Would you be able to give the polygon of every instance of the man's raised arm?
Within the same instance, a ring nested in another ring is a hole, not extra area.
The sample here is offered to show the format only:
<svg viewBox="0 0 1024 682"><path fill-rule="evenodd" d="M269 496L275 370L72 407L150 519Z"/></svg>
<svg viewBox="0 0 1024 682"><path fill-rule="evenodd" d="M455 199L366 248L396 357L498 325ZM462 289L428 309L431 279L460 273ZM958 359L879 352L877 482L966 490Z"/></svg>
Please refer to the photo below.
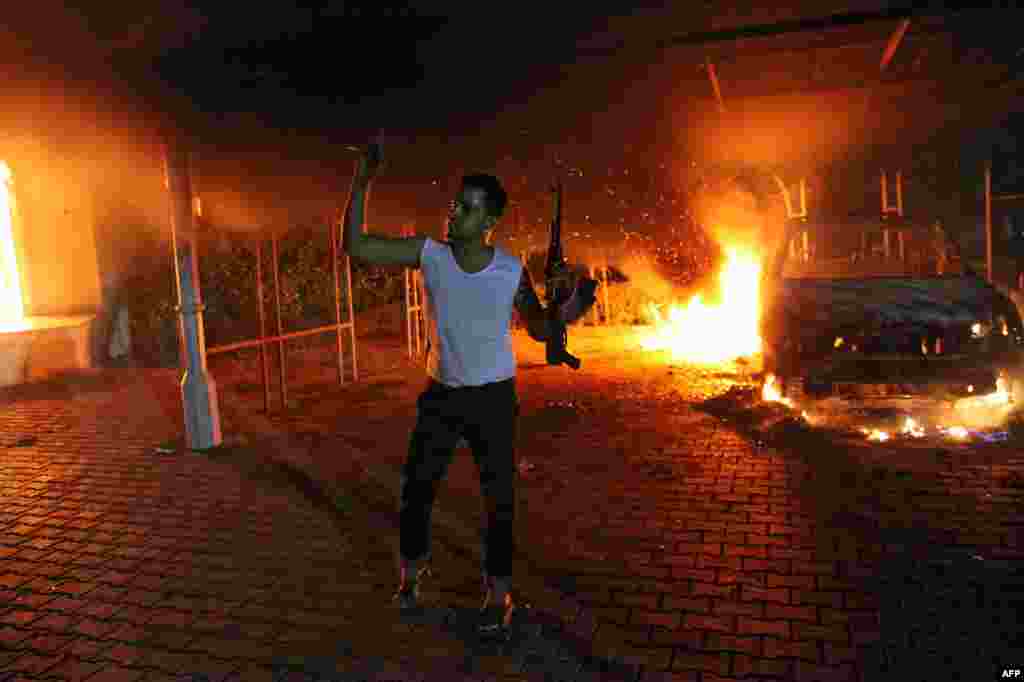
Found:
<svg viewBox="0 0 1024 682"><path fill-rule="evenodd" d="M370 144L360 158L353 180L348 203L345 213L343 229L343 249L350 257L375 265L399 265L407 267L417 267L425 239L421 236L406 238L388 238L364 233L365 208L370 187L379 170L381 159L379 144Z"/></svg>

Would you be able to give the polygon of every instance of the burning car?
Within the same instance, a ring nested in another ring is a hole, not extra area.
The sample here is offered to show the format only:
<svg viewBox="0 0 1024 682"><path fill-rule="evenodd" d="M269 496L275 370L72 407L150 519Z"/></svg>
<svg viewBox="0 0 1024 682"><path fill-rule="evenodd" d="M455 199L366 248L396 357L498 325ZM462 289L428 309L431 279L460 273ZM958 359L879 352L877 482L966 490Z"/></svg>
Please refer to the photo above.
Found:
<svg viewBox="0 0 1024 682"><path fill-rule="evenodd" d="M835 396L865 398L903 396L923 396L953 399L997 391L1000 379L1021 365L1024 340L1021 317L1013 301L967 268L959 257L959 249L937 223L929 225L887 216L873 220L817 221L790 220L763 273L761 331L765 374L788 402Z"/></svg>

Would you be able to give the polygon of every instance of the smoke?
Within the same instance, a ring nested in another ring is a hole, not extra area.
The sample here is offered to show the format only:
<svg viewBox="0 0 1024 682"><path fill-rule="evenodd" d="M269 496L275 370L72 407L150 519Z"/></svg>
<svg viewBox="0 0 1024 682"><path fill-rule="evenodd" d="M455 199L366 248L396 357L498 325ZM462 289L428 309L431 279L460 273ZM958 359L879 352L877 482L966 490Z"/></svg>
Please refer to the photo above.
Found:
<svg viewBox="0 0 1024 682"><path fill-rule="evenodd" d="M753 193L735 185L725 187L711 188L696 195L693 202L693 209L698 221L708 233L719 245L739 247L747 250L760 251L766 240L765 235L767 220Z"/></svg>
<svg viewBox="0 0 1024 682"><path fill-rule="evenodd" d="M641 296L658 301L665 301L672 300L678 296L677 287L669 280L658 272L649 255L636 249L624 252L619 256L611 259L611 263L629 278L629 286Z"/></svg>
<svg viewBox="0 0 1024 682"><path fill-rule="evenodd" d="M0 158L11 166L23 229L16 241L31 314L54 314L67 307L92 309L102 304L109 292L131 276L173 263L168 197L164 179L162 131L175 125L169 114L150 111L139 97L98 81L75 80L43 67L33 68L21 64L5 67L5 88L0 94ZM211 129L183 138L192 152L193 191L200 197L206 226L225 232L281 231L318 221L326 226L327 218L344 207L352 165L350 158L331 165L323 160L338 156L321 140L270 131L250 121L244 131L234 131L228 144ZM370 220L391 224L395 178L388 178L383 191L375 193ZM248 146L238 142L248 136Z"/></svg>
<svg viewBox="0 0 1024 682"><path fill-rule="evenodd" d="M167 219L158 152L152 132L156 128L139 103L133 105L93 83L52 75L52 69L35 69L21 63L15 68L7 67L5 87L0 96L0 157L11 166L17 210L15 245L26 308L28 314L62 314L95 310L102 302L103 280L111 279L108 273L133 261L133 245L141 235L159 235Z"/></svg>

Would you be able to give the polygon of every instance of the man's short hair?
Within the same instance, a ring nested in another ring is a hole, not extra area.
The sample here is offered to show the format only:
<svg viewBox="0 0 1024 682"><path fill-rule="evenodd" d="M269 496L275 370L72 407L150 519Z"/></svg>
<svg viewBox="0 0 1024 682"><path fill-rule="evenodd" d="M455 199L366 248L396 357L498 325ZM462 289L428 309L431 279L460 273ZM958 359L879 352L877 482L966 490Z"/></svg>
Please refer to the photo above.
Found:
<svg viewBox="0 0 1024 682"><path fill-rule="evenodd" d="M489 215L495 218L499 218L503 215L507 202L507 195L497 177L487 174L471 174L463 177L462 183L464 187L470 187L483 190L485 195L484 203Z"/></svg>

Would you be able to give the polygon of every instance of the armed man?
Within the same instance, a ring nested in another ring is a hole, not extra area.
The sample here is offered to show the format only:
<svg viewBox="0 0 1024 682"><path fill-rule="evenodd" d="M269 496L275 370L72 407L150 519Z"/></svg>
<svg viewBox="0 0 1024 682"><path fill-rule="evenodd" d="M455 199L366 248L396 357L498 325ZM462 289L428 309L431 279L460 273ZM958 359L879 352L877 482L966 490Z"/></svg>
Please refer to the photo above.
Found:
<svg viewBox="0 0 1024 682"><path fill-rule="evenodd" d="M480 627L481 633L504 633L516 604L511 594L516 474L515 441L519 405L515 385L516 364L509 327L513 308L519 312L532 339L546 343L570 323L582 317L594 303L595 281L577 277L563 266L546 284L574 292L557 306L557 314L549 314L541 304L523 262L500 247L490 245L488 237L504 212L507 196L499 180L489 174L466 175L454 200L450 203L445 243L423 236L392 238L365 233L363 228L367 193L380 169L380 146L374 143L363 150L354 177L344 220L343 249L353 258L371 264L420 268L423 276L428 337L427 384L417 401L417 416L401 478L399 522L400 544L400 582L394 600L403 612L416 607L420 584L429 574L431 512L436 492L461 438L469 444L477 467L486 510L483 579L486 590Z"/></svg>

